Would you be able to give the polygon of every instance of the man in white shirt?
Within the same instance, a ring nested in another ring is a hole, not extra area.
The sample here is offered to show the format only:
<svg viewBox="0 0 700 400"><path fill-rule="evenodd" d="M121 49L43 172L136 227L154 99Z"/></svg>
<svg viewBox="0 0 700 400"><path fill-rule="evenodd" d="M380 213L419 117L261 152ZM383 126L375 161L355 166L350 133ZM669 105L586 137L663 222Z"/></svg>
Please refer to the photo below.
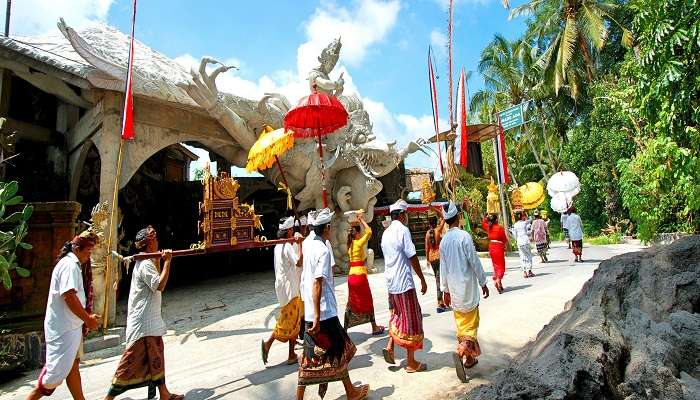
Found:
<svg viewBox="0 0 700 400"><path fill-rule="evenodd" d="M457 329L457 337L458 343L457 350L453 355L457 374L462 382L466 382L465 368L471 368L477 364L477 358L482 353L476 336L479 325L479 315L480 289L486 299L489 295L485 274L477 254L470 234L460 228L461 213L454 203L450 202L443 208L443 217L449 228L448 233L443 236L440 245L440 255L441 261L440 268L441 286L447 305L453 308Z"/></svg>
<svg viewBox="0 0 700 400"><path fill-rule="evenodd" d="M571 247L573 252L575 256L575 262L583 262L582 258L583 234L582 221L580 217L576 212L576 208L573 206L571 206L568 211L568 218L566 221L566 228L568 229L569 235L571 242Z"/></svg>
<svg viewBox="0 0 700 400"><path fill-rule="evenodd" d="M571 243L570 238L569 231L567 227L568 214L568 210L563 212L562 212L560 217L560 221L565 240L567 243L569 250L571 247Z"/></svg>
<svg viewBox="0 0 700 400"><path fill-rule="evenodd" d="M303 263L301 287L306 325L302 358L300 362L298 377L297 400L303 399L306 386L319 384L319 396L323 398L329 382L342 381L348 399L364 399L369 392L369 385L353 386L348 373L348 365L357 350L338 319L337 304L334 289L330 250L325 241L329 240L331 230L330 223L334 213L327 208L310 214L309 223L314 231L314 237L306 240L302 243Z"/></svg>
<svg viewBox="0 0 700 400"><path fill-rule="evenodd" d="M281 308L275 328L267 341L261 341L261 350L263 362L267 365L268 353L274 341L287 342L289 348L287 365L297 364L297 357L294 351L295 346L303 311L303 305L300 295L300 280L301 268L298 268L297 263L299 258L293 244L288 242L277 244L274 248L275 288L278 301ZM282 221L279 227L278 238L283 239L293 239L294 217L290 216Z"/></svg>
<svg viewBox="0 0 700 400"><path fill-rule="evenodd" d="M395 364L394 349L394 342L407 350L407 361L406 372L411 373L427 370L426 364L416 361L414 355L416 350L422 349L424 336L422 322L422 312L417 297L411 269L416 272L421 284L421 294L425 294L427 290L427 285L423 275L407 223L407 203L403 200L399 200L389 207L392 221L383 233L381 243L385 264L385 276L389 293L390 323L390 335L387 346L383 351L385 362Z"/></svg>
<svg viewBox="0 0 700 400"><path fill-rule="evenodd" d="M156 386L161 399L174 400L183 400L185 396L171 393L166 386L165 377L164 345L162 337L166 334L166 326L161 314L162 292L165 288L169 277L172 255L172 250L164 250L162 253L163 267L159 258L138 260L133 268L128 303L126 335L126 348L118 364L111 386L105 399L110 400L128 390L141 387L148 387L148 398L155 398ZM137 232L134 245L138 251L149 253L157 253L159 249L157 235L153 227L149 226Z"/></svg>
<svg viewBox="0 0 700 400"><path fill-rule="evenodd" d="M516 220L518 219L511 230L512 234L516 237L522 270L525 278L533 277L535 275L532 271L532 255L529 238L531 227L527 219L527 214L523 211L519 211L515 213Z"/></svg>
<svg viewBox="0 0 700 400"><path fill-rule="evenodd" d="M37 385L26 398L32 400L51 395L58 386L65 380L73 399L84 400L79 369L84 323L89 331L97 328L99 316L86 311L86 297L81 265L87 265L92 251L99 238L90 231L85 231L63 246L56 265L52 272L44 325L46 348L46 362L37 381Z"/></svg>

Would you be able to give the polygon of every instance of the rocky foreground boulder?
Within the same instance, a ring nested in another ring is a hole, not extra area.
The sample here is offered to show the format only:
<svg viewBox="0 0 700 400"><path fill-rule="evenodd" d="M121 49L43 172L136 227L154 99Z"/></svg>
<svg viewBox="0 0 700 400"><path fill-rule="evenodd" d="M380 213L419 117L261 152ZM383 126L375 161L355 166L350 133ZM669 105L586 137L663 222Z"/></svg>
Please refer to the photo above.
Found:
<svg viewBox="0 0 700 400"><path fill-rule="evenodd" d="M468 393L467 398L476 400L497 399L700 399L700 236L690 236L668 245L619 256L602 263L577 296L567 304L565 311L554 318L516 357L508 368L498 374L493 383L478 387Z"/></svg>

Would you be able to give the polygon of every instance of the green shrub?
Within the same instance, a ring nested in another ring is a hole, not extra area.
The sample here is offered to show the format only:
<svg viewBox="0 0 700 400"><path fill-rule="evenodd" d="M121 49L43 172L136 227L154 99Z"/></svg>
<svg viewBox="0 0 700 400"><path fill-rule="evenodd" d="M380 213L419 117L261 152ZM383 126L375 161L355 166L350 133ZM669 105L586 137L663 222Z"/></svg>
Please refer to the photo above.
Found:
<svg viewBox="0 0 700 400"><path fill-rule="evenodd" d="M33 246L23 242L28 230L28 226L27 222L32 214L34 208L30 205L25 205L21 211L14 212L5 218L5 213L8 206L15 206L22 202L22 197L17 195L19 187L17 181L12 181L8 183L0 182L0 226L8 231L0 230L0 278L5 289L10 290L12 285L10 272L14 270L20 277L29 277L30 271L18 265L16 253L18 248L29 250Z"/></svg>

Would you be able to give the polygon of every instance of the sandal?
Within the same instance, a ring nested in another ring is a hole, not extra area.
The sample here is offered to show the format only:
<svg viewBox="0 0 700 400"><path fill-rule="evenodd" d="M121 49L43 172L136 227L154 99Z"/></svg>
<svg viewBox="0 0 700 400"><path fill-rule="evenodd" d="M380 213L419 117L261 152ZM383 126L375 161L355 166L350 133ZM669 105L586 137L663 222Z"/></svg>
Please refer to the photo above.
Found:
<svg viewBox="0 0 700 400"><path fill-rule="evenodd" d="M418 368L414 369L409 369L408 367L405 369L407 373L411 373L422 372L427 370L427 365L423 363L419 363L419 364Z"/></svg>
<svg viewBox="0 0 700 400"><path fill-rule="evenodd" d="M291 365L298 364L299 361L298 356L293 359L288 359L286 362L287 365Z"/></svg>
<svg viewBox="0 0 700 400"><path fill-rule="evenodd" d="M351 400L362 400L366 398L369 393L370 386L368 385L370 384L365 384L360 387L360 392L357 397L356 397Z"/></svg>
<svg viewBox="0 0 700 400"><path fill-rule="evenodd" d="M377 336L382 335L385 331L385 327L383 326L379 326L377 331L373 331L372 334L373 336Z"/></svg>
<svg viewBox="0 0 700 400"><path fill-rule="evenodd" d="M175 394L171 394L168 399L169 400L184 400L185 398L185 396L183 395Z"/></svg>
<svg viewBox="0 0 700 400"><path fill-rule="evenodd" d="M467 365L465 362L464 368L468 369L472 368L478 364L478 359L474 358L474 362Z"/></svg>
<svg viewBox="0 0 700 400"><path fill-rule="evenodd" d="M266 351L265 346L265 341L263 340L261 340L261 357L263 361L264 364L266 365L268 361L268 351Z"/></svg>
<svg viewBox="0 0 700 400"><path fill-rule="evenodd" d="M456 352L453 352L452 354L456 372L457 376L460 380L463 383L467 383L467 380L465 368L461 358Z"/></svg>
<svg viewBox="0 0 700 400"><path fill-rule="evenodd" d="M529 271L528 272L529 277L534 277L535 275L531 270Z"/></svg>
<svg viewBox="0 0 700 400"><path fill-rule="evenodd" d="M382 349L383 356L385 361L389 364L395 364L394 354L393 351L390 351L386 349Z"/></svg>

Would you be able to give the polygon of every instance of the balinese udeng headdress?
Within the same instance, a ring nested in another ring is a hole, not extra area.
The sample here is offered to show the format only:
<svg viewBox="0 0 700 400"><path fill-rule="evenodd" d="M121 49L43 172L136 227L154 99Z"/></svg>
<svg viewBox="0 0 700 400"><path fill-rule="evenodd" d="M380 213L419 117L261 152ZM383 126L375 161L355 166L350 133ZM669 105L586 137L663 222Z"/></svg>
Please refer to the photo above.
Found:
<svg viewBox="0 0 700 400"><path fill-rule="evenodd" d="M91 229L87 229L74 237L71 242L74 245L80 248L95 246L99 241L99 236Z"/></svg>
<svg viewBox="0 0 700 400"><path fill-rule="evenodd" d="M150 240L154 240L156 237L156 231L150 224L149 226L141 230L136 234L135 241L134 246L135 244L136 249L143 249Z"/></svg>

